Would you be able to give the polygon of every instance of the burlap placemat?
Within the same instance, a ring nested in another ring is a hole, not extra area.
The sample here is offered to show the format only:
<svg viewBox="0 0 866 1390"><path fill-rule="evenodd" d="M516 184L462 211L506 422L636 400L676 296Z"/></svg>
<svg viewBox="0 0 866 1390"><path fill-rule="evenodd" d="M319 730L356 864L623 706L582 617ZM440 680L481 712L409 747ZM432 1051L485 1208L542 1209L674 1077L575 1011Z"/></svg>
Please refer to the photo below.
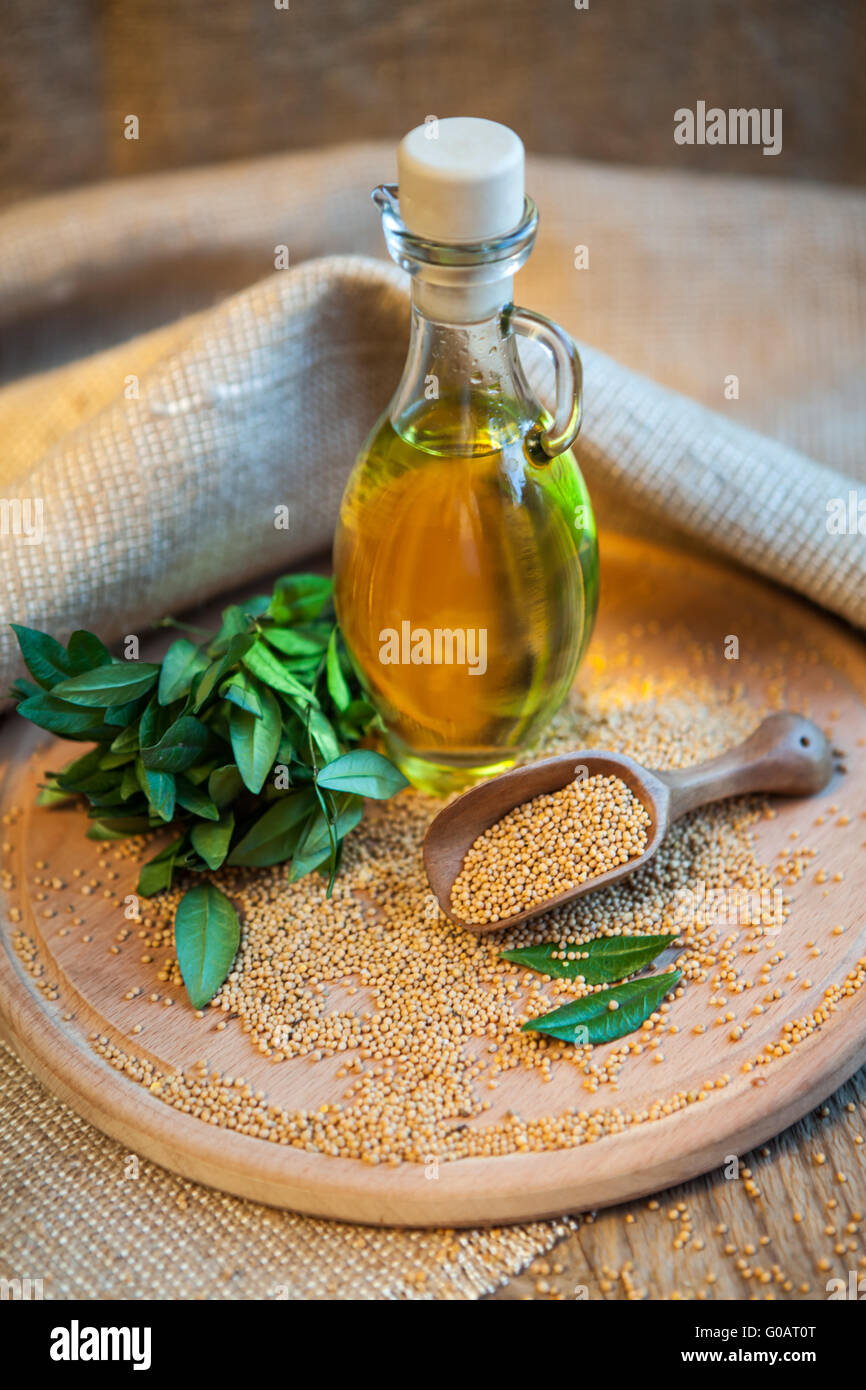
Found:
<svg viewBox="0 0 866 1390"><path fill-rule="evenodd" d="M490 1291L575 1227L571 1220L478 1231L404 1231L355 1226L298 1216L202 1188L134 1156L69 1110L42 1087L4 1045L0 1046L0 1277L42 1279L44 1298L198 1299L472 1299Z"/></svg>

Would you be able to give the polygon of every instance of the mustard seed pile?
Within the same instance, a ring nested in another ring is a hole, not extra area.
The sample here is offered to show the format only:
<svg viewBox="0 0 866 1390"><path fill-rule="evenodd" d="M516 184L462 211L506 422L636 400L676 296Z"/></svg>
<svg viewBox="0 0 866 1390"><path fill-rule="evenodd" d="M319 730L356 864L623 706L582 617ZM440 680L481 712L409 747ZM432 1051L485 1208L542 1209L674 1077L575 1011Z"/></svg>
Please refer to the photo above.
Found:
<svg viewBox="0 0 866 1390"><path fill-rule="evenodd" d="M468 851L452 888L451 907L461 920L475 924L488 924L509 918L639 857L647 847L650 817L640 800L620 777L600 774L577 779L557 792L543 794L513 809L477 838Z"/></svg>

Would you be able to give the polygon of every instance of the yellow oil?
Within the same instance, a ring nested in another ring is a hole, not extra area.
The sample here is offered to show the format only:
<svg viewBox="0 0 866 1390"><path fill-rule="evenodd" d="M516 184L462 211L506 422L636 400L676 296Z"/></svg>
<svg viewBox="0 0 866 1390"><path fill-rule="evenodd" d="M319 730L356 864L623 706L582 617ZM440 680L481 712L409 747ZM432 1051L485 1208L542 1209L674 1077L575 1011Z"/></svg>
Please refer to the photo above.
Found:
<svg viewBox="0 0 866 1390"><path fill-rule="evenodd" d="M534 738L567 694L591 633L597 603L598 569L595 526L586 487L571 451L545 466L534 466L524 452L525 423L517 406L485 396L420 403L396 429L387 416L378 425L359 458L343 499L335 542L336 607L348 649L361 681L384 721L389 751L415 785L442 795L511 764L520 748Z"/></svg>

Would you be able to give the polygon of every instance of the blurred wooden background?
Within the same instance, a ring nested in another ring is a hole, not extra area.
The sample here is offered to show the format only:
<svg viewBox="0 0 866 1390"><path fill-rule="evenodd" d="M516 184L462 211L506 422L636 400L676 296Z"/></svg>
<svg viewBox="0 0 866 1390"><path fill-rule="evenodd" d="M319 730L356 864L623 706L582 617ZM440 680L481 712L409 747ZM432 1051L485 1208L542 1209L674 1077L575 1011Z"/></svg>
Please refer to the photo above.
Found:
<svg viewBox="0 0 866 1390"><path fill-rule="evenodd" d="M866 180L866 147L862 120L866 67L866 7L859 0L596 0L580 11L566 0L202 0L5 0L0 58L0 203L120 175L168 169L352 140L397 137L429 115L479 114L517 126L530 151L615 162L863 184ZM782 107L784 146L779 157L764 157L760 147L677 146L673 139L673 112L700 100L719 106ZM139 117L140 140L124 139L124 117Z"/></svg>

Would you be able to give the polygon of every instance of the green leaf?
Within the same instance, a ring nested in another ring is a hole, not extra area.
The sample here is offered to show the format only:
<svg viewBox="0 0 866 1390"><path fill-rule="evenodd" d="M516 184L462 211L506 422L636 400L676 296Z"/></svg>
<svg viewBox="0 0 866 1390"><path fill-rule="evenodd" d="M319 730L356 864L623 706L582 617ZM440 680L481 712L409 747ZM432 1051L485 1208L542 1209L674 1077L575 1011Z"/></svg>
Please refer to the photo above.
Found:
<svg viewBox="0 0 866 1390"><path fill-rule="evenodd" d="M317 782L320 787L336 792L351 793L376 799L387 799L409 785L406 778L387 758L371 750L354 749L333 760L317 774Z"/></svg>
<svg viewBox="0 0 866 1390"><path fill-rule="evenodd" d="M338 841L345 837L362 820L363 808L359 798L351 797L344 805L331 826L323 813L312 817L309 827L293 858L290 881L294 882L329 859L331 854L332 837Z"/></svg>
<svg viewBox="0 0 866 1390"><path fill-rule="evenodd" d="M86 837L91 840L102 841L121 839L146 832L150 827L148 820L142 817L101 817L93 823L86 833Z"/></svg>
<svg viewBox="0 0 866 1390"><path fill-rule="evenodd" d="M104 717L106 725L119 728L126 728L131 724L138 721L141 711L141 699L106 709Z"/></svg>
<svg viewBox="0 0 866 1390"><path fill-rule="evenodd" d="M276 758L276 763L288 767L295 760L297 755L295 746L292 740L287 734L284 725L281 736Z"/></svg>
<svg viewBox="0 0 866 1390"><path fill-rule="evenodd" d="M212 771L209 776L208 783L208 794L218 808L223 808L234 800L243 788L243 780L237 767L233 764L227 764Z"/></svg>
<svg viewBox="0 0 866 1390"><path fill-rule="evenodd" d="M259 717L262 715L262 703L258 684L253 677L243 670L237 670L220 688L221 697Z"/></svg>
<svg viewBox="0 0 866 1390"><path fill-rule="evenodd" d="M284 711L282 719L282 733L280 747L278 754L278 762L288 765L293 762L301 762L305 759L300 750L308 750L308 733L305 722L297 713Z"/></svg>
<svg viewBox="0 0 866 1390"><path fill-rule="evenodd" d="M161 668L158 687L158 704L165 706L188 694L195 676L206 669L209 664L207 655L191 641L184 637L175 641L169 648L164 657Z"/></svg>
<svg viewBox="0 0 866 1390"><path fill-rule="evenodd" d="M185 778L194 785L198 786L207 781L211 774L218 765L218 759L212 759L204 764L197 764L185 771Z"/></svg>
<svg viewBox="0 0 866 1390"><path fill-rule="evenodd" d="M221 866L226 857L234 828L234 814L230 808L222 813L217 823L195 825L190 832L190 839L194 848L211 870L216 870Z"/></svg>
<svg viewBox="0 0 866 1390"><path fill-rule="evenodd" d="M211 883L205 883L188 890L179 904L175 919L175 940L178 962L190 1001L195 1008L204 1008L219 990L230 970L240 942L240 929L236 910L228 898Z"/></svg>
<svg viewBox="0 0 866 1390"><path fill-rule="evenodd" d="M176 861L181 850L185 844L186 837L182 836L166 846L141 868L136 892L142 896L149 897L160 891L170 887Z"/></svg>
<svg viewBox="0 0 866 1390"><path fill-rule="evenodd" d="M145 778L147 785L146 794L149 802L157 816L165 822L170 822L174 818L176 795L176 784L172 773L156 772L145 769Z"/></svg>
<svg viewBox="0 0 866 1390"><path fill-rule="evenodd" d="M108 708L124 704L137 699L148 692L156 682L159 672L159 666L143 662L123 661L99 667L92 671L86 671L59 682L54 688L54 695L77 706Z"/></svg>
<svg viewBox="0 0 866 1390"><path fill-rule="evenodd" d="M103 751L100 747L91 750L70 762L58 773L50 773L69 790L77 791L88 778L99 771L99 764Z"/></svg>
<svg viewBox="0 0 866 1390"><path fill-rule="evenodd" d="M267 612L276 622L284 625L308 622L318 617L330 602L333 590L333 584L330 578L312 574L298 574L279 578Z"/></svg>
<svg viewBox="0 0 866 1390"><path fill-rule="evenodd" d="M329 763L340 757L341 747L336 734L329 720L319 709L312 709L308 711L309 717L309 730L312 737L323 758Z"/></svg>
<svg viewBox="0 0 866 1390"><path fill-rule="evenodd" d="M218 699L199 715L207 725L216 738L227 744L230 744L230 731L229 726L231 707L228 702ZM219 759L213 761L213 766L218 766Z"/></svg>
<svg viewBox="0 0 866 1390"><path fill-rule="evenodd" d="M136 766L134 763L126 767L122 776L120 787L121 796L124 802L137 793L140 788L139 780Z"/></svg>
<svg viewBox="0 0 866 1390"><path fill-rule="evenodd" d="M210 735L205 725L191 715L183 715L168 728L156 744L150 747L142 747L141 758L145 768L163 772L178 772L195 765L208 743Z"/></svg>
<svg viewBox="0 0 866 1390"><path fill-rule="evenodd" d="M75 793L60 788L50 783L41 787L36 799L36 805L45 807L67 803L74 799Z"/></svg>
<svg viewBox="0 0 866 1390"><path fill-rule="evenodd" d="M197 712L232 668L238 663L255 640L253 633L243 633L232 637L226 649L220 657L209 665L196 686L193 709Z"/></svg>
<svg viewBox="0 0 866 1390"><path fill-rule="evenodd" d="M122 753L139 751L139 727L135 725L123 729L111 743L110 750L114 753Z"/></svg>
<svg viewBox="0 0 866 1390"><path fill-rule="evenodd" d="M243 662L247 669L262 680L267 686L291 697L303 705L318 703L315 697L290 671L287 665L279 660L262 640L255 642L243 656Z"/></svg>
<svg viewBox="0 0 866 1390"><path fill-rule="evenodd" d="M213 822L218 821L220 817L219 809L216 805L200 788L183 776L177 776L176 781L176 803L192 814L205 820Z"/></svg>
<svg viewBox="0 0 866 1390"><path fill-rule="evenodd" d="M264 627L261 633L268 643L288 657L312 659L313 663L317 664L325 650L325 641L318 636L308 634L292 628Z"/></svg>
<svg viewBox="0 0 866 1390"><path fill-rule="evenodd" d="M13 623L11 626L16 635L23 658L28 670L38 685L45 689L51 689L71 674L71 667L68 655L64 647L54 638L37 630Z"/></svg>
<svg viewBox="0 0 866 1390"><path fill-rule="evenodd" d="M119 839L128 838L128 833L120 830L114 829L106 823L98 821L93 823L85 833L85 837L93 841L114 841Z"/></svg>
<svg viewBox="0 0 866 1390"><path fill-rule="evenodd" d="M328 643L326 668L328 691L335 704L340 711L347 711L352 699L351 692L342 671L338 646L338 629L334 626Z"/></svg>
<svg viewBox="0 0 866 1390"><path fill-rule="evenodd" d="M223 611L221 627L207 650L211 656L218 656L227 649L233 638L250 632L251 624L250 619L266 613L271 601L271 595L253 597L239 604L230 606Z"/></svg>
<svg viewBox="0 0 866 1390"><path fill-rule="evenodd" d="M304 829L304 823L317 803L312 788L301 792L285 795L254 822L229 856L228 864L262 867L282 862L290 858Z"/></svg>
<svg viewBox="0 0 866 1390"><path fill-rule="evenodd" d="M614 1040L636 1030L656 1010L663 999L675 986L681 977L682 971L675 970L630 981L607 990L602 990L572 1001L558 1009L522 1024L522 1031L540 1032L566 1042L598 1044ZM613 1002L617 1005L616 1010L610 1007Z"/></svg>
<svg viewBox="0 0 866 1390"><path fill-rule="evenodd" d="M225 653L233 639L250 631L251 627L249 618L240 605L231 605L223 611L221 626L208 648L209 655L216 657Z"/></svg>
<svg viewBox="0 0 866 1390"><path fill-rule="evenodd" d="M275 760L281 733L281 721L278 703L269 689L263 689L261 693L263 709L262 717L258 718L237 706L232 706L230 718L230 734L233 753L241 776L248 789L255 793L259 793Z"/></svg>
<svg viewBox="0 0 866 1390"><path fill-rule="evenodd" d="M343 740L347 742L356 741L368 730L377 717L375 708L364 699L354 699L346 711L339 718L337 722Z"/></svg>
<svg viewBox="0 0 866 1390"><path fill-rule="evenodd" d="M571 960L555 959L553 953L561 950L559 943L549 943L502 952L500 958L556 978L574 979L581 975L590 986L621 980L648 965L668 946L678 938L674 935L597 937L578 945L568 945L564 950L582 958Z"/></svg>
<svg viewBox="0 0 866 1390"><path fill-rule="evenodd" d="M97 739L106 735L106 729L100 711L80 708L68 704L64 701L44 692L20 702L17 712L38 726L66 738L84 740Z"/></svg>
<svg viewBox="0 0 866 1390"><path fill-rule="evenodd" d="M322 672L323 654L317 658L289 660L288 664L290 671L304 687L314 692L316 684Z"/></svg>
<svg viewBox="0 0 866 1390"><path fill-rule="evenodd" d="M156 814L164 821L169 822L173 817L175 808L176 792L175 780L173 774L145 768L140 756L135 765L140 787Z"/></svg>
<svg viewBox="0 0 866 1390"><path fill-rule="evenodd" d="M172 719L169 710L160 706L156 694L149 699L140 717L138 730L139 738L139 744L142 749L156 745L171 723Z"/></svg>
<svg viewBox="0 0 866 1390"><path fill-rule="evenodd" d="M84 790L91 807L97 808L118 807L122 805L123 799L119 780L112 778L110 784L106 787L89 785Z"/></svg>
<svg viewBox="0 0 866 1390"><path fill-rule="evenodd" d="M12 682L9 693L10 697L18 701L22 701L34 695L42 694L42 688L34 683L22 677Z"/></svg>
<svg viewBox="0 0 866 1390"><path fill-rule="evenodd" d="M232 638L223 654L206 669L195 690L194 710L198 710L210 696L222 680L240 661L255 641L254 633L241 633Z"/></svg>
<svg viewBox="0 0 866 1390"><path fill-rule="evenodd" d="M80 674L112 663L111 654L97 636L85 630L75 630L70 637L67 648L71 674Z"/></svg>
<svg viewBox="0 0 866 1390"><path fill-rule="evenodd" d="M99 763L100 770L107 771L114 770L124 766L134 761L135 755L135 751L131 750L124 753L113 753L109 751L102 756Z"/></svg>

